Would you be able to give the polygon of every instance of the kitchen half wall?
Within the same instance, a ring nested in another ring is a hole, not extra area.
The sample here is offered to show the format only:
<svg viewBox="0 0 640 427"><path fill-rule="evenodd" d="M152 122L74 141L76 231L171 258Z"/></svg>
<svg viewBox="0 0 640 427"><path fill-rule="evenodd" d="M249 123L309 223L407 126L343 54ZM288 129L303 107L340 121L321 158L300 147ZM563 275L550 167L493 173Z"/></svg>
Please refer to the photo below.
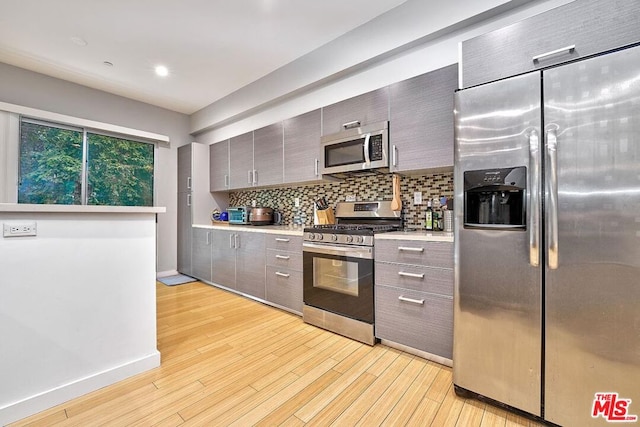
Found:
<svg viewBox="0 0 640 427"><path fill-rule="evenodd" d="M392 200L392 174L382 174L371 176L350 177L341 181L328 181L324 183L312 185L250 190L229 193L229 206L251 206L252 201L256 200L256 206L272 207L283 215L282 224L303 224L308 226L313 224L313 201L320 197L325 197L333 208L337 202L345 201L346 197L351 195L355 196L357 201L382 200ZM428 199L439 199L442 195L452 200L453 192L453 173L448 172L413 176L401 176L402 214L406 228L424 228L424 219ZM413 196L415 191L421 191L423 201L421 205L413 205ZM300 198L300 207L295 207L295 198ZM434 206L440 206L437 202Z"/></svg>

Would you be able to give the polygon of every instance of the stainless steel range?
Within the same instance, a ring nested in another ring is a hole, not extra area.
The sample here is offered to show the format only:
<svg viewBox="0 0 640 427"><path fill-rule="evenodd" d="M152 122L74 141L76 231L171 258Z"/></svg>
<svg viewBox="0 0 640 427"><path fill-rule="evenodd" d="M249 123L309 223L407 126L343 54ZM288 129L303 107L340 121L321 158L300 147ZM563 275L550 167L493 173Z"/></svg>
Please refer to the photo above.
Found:
<svg viewBox="0 0 640 427"><path fill-rule="evenodd" d="M391 210L391 201L377 201L375 202L341 202L336 205L336 224L310 227L304 230L303 254L304 260L303 321L371 345L375 344L374 325L374 234L401 229L402 223L400 212Z"/></svg>

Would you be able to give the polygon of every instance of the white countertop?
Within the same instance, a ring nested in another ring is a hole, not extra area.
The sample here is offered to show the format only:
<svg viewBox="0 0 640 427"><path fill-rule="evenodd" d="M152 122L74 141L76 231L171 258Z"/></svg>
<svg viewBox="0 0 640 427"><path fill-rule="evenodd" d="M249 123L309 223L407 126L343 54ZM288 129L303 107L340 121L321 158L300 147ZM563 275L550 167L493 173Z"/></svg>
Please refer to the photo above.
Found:
<svg viewBox="0 0 640 427"><path fill-rule="evenodd" d="M409 230L407 231L403 231L380 233L375 235L375 240L411 240L420 241L443 242L454 242L454 232L437 232L421 230Z"/></svg>
<svg viewBox="0 0 640 427"><path fill-rule="evenodd" d="M248 232L258 232L272 234L277 234L297 236L302 236L304 227L303 226L283 225L267 225L263 226L241 225L216 225L194 224L193 227L200 228L243 231Z"/></svg>
<svg viewBox="0 0 640 427"><path fill-rule="evenodd" d="M116 213L137 213L146 214L151 213L155 214L160 213L166 213L166 207L150 207L128 206L111 206L89 205L68 205L46 204L26 204L0 203L0 212L15 213Z"/></svg>

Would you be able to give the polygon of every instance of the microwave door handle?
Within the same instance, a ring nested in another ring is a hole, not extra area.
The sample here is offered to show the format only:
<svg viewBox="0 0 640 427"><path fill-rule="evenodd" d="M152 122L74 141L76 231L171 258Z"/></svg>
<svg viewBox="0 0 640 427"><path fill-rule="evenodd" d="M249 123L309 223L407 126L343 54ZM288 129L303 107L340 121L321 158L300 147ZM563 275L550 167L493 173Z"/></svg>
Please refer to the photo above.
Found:
<svg viewBox="0 0 640 427"><path fill-rule="evenodd" d="M369 133L365 135L364 147L364 151L365 163L369 166L371 162L370 157L370 138L371 134Z"/></svg>

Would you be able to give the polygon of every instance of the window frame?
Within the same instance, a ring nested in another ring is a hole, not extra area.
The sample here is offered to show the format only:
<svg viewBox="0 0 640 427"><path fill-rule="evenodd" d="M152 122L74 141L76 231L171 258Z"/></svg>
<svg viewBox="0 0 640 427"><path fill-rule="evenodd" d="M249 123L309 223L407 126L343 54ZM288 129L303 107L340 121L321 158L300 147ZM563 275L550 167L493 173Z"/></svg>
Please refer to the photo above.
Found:
<svg viewBox="0 0 640 427"><path fill-rule="evenodd" d="M88 186L88 134L103 136L139 143L146 144L153 146L153 182L151 194L152 200L150 206L155 206L157 198L157 185L156 187L158 169L156 160L158 156L158 152L159 146L158 142L148 140L130 135L113 132L97 128L86 126L80 126L41 119L39 118L20 114L18 118L18 129L19 133L18 150L18 166L17 199L19 204L19 195L22 178L21 145L22 147L22 124L26 123L72 131L81 132L82 136L81 193L81 203L77 206L87 206L89 201Z"/></svg>

